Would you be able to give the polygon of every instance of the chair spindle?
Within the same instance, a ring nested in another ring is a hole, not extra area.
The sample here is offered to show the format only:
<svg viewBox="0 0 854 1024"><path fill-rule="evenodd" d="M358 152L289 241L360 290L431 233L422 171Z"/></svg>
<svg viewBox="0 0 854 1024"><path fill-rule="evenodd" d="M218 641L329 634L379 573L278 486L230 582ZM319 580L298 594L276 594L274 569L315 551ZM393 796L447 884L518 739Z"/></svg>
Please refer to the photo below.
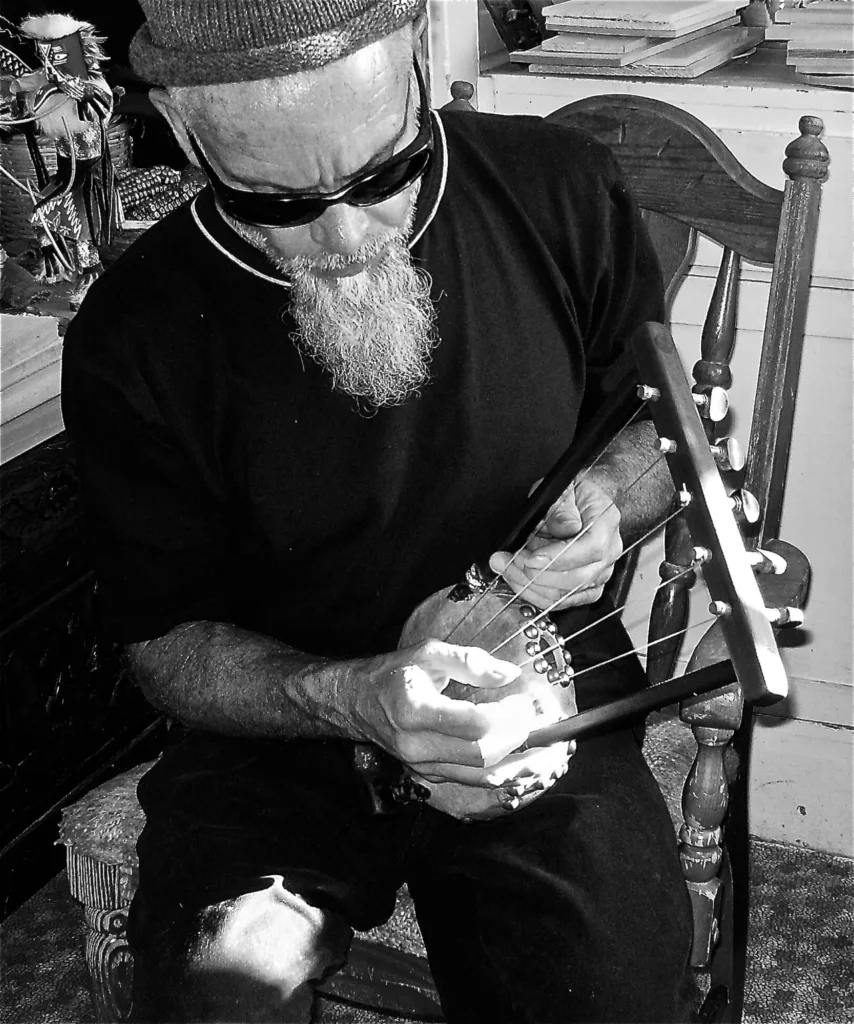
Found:
<svg viewBox="0 0 854 1024"><path fill-rule="evenodd" d="M689 612L689 593L696 580L696 573L688 570L694 560L694 546L688 529L681 517L669 521L665 531L665 556L659 568L659 576L665 584L655 594L651 611L648 639L655 644L650 647L647 659L647 674L653 686L674 676L678 656L682 646L682 637L678 635L666 640L660 640L687 628ZM701 358L694 366L694 393L709 399L714 388L728 390L732 381L730 363L734 347L740 257L730 247L725 247L702 333ZM712 403L708 402L700 411L709 441L715 440L716 425ZM678 507L678 497L673 508Z"/></svg>

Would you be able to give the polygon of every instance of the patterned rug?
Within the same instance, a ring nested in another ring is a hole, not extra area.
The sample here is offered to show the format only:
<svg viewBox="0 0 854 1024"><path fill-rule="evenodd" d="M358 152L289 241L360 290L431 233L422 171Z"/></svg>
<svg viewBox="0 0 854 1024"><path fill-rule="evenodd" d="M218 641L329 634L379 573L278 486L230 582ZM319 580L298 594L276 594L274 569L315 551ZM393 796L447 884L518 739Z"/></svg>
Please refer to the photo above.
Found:
<svg viewBox="0 0 854 1024"><path fill-rule="evenodd" d="M854 1024L854 861L793 847L754 841L751 848L752 905L749 944L749 968L744 1021L753 1024ZM4 1024L93 1024L94 1020L82 947L83 924L80 906L70 897L63 871L0 926L0 1021ZM351 1024L395 1024L395 1019L323 1000L316 1017L321 1024L334 1021Z"/></svg>

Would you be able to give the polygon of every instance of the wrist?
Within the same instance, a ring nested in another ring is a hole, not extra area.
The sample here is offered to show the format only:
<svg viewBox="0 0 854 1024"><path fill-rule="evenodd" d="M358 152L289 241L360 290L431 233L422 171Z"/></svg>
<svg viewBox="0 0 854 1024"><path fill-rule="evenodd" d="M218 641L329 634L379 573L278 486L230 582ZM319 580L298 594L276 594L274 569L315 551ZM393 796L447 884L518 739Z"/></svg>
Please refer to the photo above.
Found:
<svg viewBox="0 0 854 1024"><path fill-rule="evenodd" d="M348 659L329 663L326 669L327 685L323 687L326 700L325 716L333 728L342 738L358 741L373 739L371 707L375 699L375 688L371 666L374 659Z"/></svg>

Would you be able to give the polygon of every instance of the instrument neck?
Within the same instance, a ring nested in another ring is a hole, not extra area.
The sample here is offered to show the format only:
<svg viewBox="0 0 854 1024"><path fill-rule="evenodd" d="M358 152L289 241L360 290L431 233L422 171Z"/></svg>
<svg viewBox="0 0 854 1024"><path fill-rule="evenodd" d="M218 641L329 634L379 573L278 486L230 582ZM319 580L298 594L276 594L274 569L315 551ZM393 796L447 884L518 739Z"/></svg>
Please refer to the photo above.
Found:
<svg viewBox="0 0 854 1024"><path fill-rule="evenodd" d="M601 455L615 437L639 411L644 403L637 396L637 375L629 375L621 380L611 393L611 397L600 409L580 436L575 437L559 460L531 495L518 521L498 549L514 552L524 545L556 502L583 470ZM479 561L472 569L485 578L495 578L495 573Z"/></svg>

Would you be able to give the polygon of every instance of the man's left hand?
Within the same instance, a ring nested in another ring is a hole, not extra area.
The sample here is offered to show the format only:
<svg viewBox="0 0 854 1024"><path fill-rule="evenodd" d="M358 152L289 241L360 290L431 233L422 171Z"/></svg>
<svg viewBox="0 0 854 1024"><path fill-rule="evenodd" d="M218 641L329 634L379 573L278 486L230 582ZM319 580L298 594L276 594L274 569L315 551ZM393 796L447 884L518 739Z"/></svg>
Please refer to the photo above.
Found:
<svg viewBox="0 0 854 1024"><path fill-rule="evenodd" d="M609 495L591 479L585 476L569 487L525 546L513 557L509 552L497 552L490 557L490 567L503 576L514 591L538 608L562 609L593 603L599 599L623 548L620 532L620 512Z"/></svg>

